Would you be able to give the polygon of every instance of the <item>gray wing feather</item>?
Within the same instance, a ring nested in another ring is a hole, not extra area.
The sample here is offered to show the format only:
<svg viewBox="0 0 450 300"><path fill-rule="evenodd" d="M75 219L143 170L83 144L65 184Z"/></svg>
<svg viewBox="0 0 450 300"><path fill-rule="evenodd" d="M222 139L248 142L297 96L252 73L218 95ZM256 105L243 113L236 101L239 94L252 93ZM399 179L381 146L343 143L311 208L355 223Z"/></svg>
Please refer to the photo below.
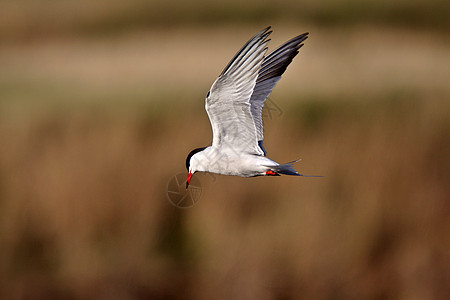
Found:
<svg viewBox="0 0 450 300"><path fill-rule="evenodd" d="M290 40L269 54L264 60L259 71L254 90L250 100L251 108L251 112L257 132L257 137L258 141L263 141L263 129L262 110L265 102L268 97L286 69L293 59L299 52L299 49L303 46L302 42L308 37L308 33L305 33Z"/></svg>
<svg viewBox="0 0 450 300"><path fill-rule="evenodd" d="M249 40L237 54L233 58L213 84L206 99L205 107L210 120L213 132L213 147L217 147L226 148L238 152L246 151L244 152L260 155L264 155L261 149L258 145L257 132L251 111L250 99L255 87L260 69L267 49L268 37L271 32L268 27Z"/></svg>

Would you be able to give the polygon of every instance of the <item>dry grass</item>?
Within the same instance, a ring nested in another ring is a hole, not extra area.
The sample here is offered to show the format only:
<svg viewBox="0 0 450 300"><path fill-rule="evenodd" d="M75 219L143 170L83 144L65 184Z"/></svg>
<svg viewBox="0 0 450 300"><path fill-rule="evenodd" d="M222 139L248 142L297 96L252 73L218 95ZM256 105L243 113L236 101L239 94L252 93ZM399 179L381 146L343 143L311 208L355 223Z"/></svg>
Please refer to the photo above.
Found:
<svg viewBox="0 0 450 300"><path fill-rule="evenodd" d="M281 162L303 157L298 169L307 174L323 174L325 178L242 178L199 175L204 194L194 207L184 211L171 206L165 196L168 178L184 170L184 157L192 148L210 143L210 131L201 98L232 52L255 30L248 28L239 32L225 28L217 30L154 31L110 39L52 41L21 46L4 46L0 51L0 93L2 97L0 130L0 299L144 299L165 298L212 299L443 299L447 298L450 237L448 174L449 129L448 44L438 36L404 31L350 30L344 34L331 30L303 28L314 32L271 98L282 108L282 115L266 119L266 144L271 158ZM304 29L277 27L273 45Z"/></svg>

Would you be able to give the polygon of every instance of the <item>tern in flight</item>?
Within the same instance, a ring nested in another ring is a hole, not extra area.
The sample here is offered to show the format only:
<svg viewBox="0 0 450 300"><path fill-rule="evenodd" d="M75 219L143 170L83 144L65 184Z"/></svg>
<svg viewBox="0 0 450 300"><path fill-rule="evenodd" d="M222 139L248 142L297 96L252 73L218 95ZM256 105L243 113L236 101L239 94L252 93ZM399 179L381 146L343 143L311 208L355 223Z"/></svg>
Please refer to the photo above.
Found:
<svg viewBox="0 0 450 300"><path fill-rule="evenodd" d="M188 154L186 161L186 166L188 173L186 188L188 187L194 172L205 172L246 177L263 176L279 176L280 174L300 176L307 176L298 173L292 165L299 160L284 164L280 164L266 157L266 151L263 145L263 129L262 110L266 100L288 66L300 50L309 33L302 34L290 40L266 56L268 37L272 32L269 26L249 40L228 64L212 85L206 96L205 107L211 123L213 135L212 145L195 149Z"/></svg>

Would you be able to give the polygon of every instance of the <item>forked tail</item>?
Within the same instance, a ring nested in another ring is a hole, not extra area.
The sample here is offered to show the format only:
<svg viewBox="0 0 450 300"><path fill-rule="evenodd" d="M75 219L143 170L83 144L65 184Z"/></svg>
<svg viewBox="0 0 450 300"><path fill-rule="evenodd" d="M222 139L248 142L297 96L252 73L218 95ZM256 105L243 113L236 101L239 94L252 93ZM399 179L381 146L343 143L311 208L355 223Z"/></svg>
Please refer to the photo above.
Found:
<svg viewBox="0 0 450 300"><path fill-rule="evenodd" d="M305 175L298 173L295 169L293 165L297 162L301 160L302 159L299 159L294 161L283 164L282 164L275 166L271 166L271 167L276 173L280 174L297 176L312 177L322 177L324 176L316 175Z"/></svg>

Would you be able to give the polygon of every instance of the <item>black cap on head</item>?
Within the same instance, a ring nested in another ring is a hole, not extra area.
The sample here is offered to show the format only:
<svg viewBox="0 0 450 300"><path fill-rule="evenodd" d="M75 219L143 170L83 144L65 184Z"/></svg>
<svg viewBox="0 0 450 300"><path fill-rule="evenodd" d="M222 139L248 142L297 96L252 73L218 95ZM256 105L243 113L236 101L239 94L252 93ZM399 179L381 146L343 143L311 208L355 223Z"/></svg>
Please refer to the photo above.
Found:
<svg viewBox="0 0 450 300"><path fill-rule="evenodd" d="M188 172L189 170L190 164L190 160L193 155L199 152L204 150L204 149L208 147L200 147L202 148L197 148L191 151L188 155L186 159L186 168Z"/></svg>

